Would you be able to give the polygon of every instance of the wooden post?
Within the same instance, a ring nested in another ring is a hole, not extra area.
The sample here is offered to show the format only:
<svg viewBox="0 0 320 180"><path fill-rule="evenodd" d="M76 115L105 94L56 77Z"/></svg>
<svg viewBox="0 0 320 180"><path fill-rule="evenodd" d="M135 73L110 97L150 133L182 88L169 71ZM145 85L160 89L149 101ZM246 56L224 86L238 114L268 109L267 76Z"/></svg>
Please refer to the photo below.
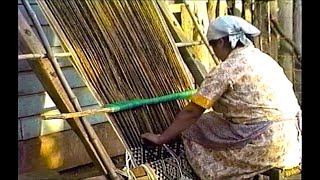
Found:
<svg viewBox="0 0 320 180"><path fill-rule="evenodd" d="M289 39L293 39L293 0L280 0L278 1L279 7L279 23L281 28ZM289 80L293 81L293 51L292 47L285 39L281 38L280 40L279 59L279 64L283 67L286 74Z"/></svg>
<svg viewBox="0 0 320 180"><path fill-rule="evenodd" d="M72 112L76 111L68 95L63 86L61 81L58 76L52 64L48 58L44 58L39 61L27 61L41 82L44 88L48 93L60 111L65 113ZM20 51L24 54L30 53L37 54L46 54L46 52L42 45L39 41L24 17L19 9L18 14L18 39L19 47ZM76 119L67 119L67 121L71 127L79 137L83 143L89 155L97 167L104 175L108 174L107 168L104 165L97 151L90 140L85 128L79 119L75 118ZM110 168L114 168L114 165Z"/></svg>

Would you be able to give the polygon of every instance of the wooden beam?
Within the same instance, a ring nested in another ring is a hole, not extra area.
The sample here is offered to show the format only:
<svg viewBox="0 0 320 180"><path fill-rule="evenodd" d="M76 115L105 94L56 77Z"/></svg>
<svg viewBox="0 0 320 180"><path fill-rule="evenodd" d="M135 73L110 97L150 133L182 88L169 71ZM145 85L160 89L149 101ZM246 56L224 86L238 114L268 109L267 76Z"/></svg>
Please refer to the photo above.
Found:
<svg viewBox="0 0 320 180"><path fill-rule="evenodd" d="M44 58L40 61L27 61L39 79L42 84L44 88L48 93L58 108L62 113L75 112L75 108L72 103L67 94L52 64L48 58ZM20 52L23 54L33 53L34 54L46 54L45 50L28 23L19 10L18 13L18 40ZM97 167L103 174L107 174L108 172L99 156L97 151L90 140L86 130L80 120L75 118L76 119L67 119L67 121L73 130L74 130L81 140L86 148L90 156Z"/></svg>
<svg viewBox="0 0 320 180"><path fill-rule="evenodd" d="M57 172L62 171L87 164L91 163L92 161L85 148L81 140L80 140L75 132L71 130L69 130L38 137L18 142L18 175L29 174L36 174L42 171L53 171ZM111 124L108 122L92 125L103 145L107 150L109 155L114 158L121 156L125 154L125 150L122 143L118 139L117 135L114 131ZM117 167L121 167L122 164L116 164Z"/></svg>
<svg viewBox="0 0 320 180"><path fill-rule="evenodd" d="M192 49L193 48L187 47L186 47L179 48L182 57L192 74L194 78L197 85L200 85L204 79L204 78L207 73L207 72L204 66L198 61L194 59L195 54ZM164 1L160 0L157 1L163 16L176 42L189 42L188 38L186 37L185 36L183 31L179 23L175 17L171 12L168 6Z"/></svg>

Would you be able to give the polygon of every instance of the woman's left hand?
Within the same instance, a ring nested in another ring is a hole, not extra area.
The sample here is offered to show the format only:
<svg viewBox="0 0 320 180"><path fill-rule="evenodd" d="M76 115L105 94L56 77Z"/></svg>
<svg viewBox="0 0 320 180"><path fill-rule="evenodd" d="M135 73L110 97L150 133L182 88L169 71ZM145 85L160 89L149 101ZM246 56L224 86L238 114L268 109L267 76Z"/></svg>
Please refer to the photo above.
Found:
<svg viewBox="0 0 320 180"><path fill-rule="evenodd" d="M146 133L144 134L142 134L141 137L153 143L158 145L162 145L163 143L162 144L160 137L161 139L161 135L160 134Z"/></svg>

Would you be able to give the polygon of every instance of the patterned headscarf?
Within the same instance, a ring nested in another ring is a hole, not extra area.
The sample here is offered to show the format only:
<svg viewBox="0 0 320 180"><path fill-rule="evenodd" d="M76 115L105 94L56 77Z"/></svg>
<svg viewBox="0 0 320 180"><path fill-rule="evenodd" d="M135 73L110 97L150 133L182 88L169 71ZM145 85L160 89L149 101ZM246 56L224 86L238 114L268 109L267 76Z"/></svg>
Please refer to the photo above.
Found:
<svg viewBox="0 0 320 180"><path fill-rule="evenodd" d="M220 16L214 20L210 22L207 34L207 38L209 42L211 40L216 40L226 36L229 36L229 42L231 42L231 44L232 50L236 45L238 41L239 41L245 45L249 45L253 43L246 37L246 34L251 36L254 37L260 34L260 30L245 20L241 18L236 16L227 15L225 16Z"/></svg>

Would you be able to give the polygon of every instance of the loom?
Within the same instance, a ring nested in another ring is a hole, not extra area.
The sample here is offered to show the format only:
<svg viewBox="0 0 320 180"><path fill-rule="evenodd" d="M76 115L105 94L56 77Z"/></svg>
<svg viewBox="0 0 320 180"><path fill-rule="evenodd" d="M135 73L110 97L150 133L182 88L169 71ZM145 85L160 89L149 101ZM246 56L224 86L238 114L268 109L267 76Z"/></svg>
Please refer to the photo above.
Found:
<svg viewBox="0 0 320 180"><path fill-rule="evenodd" d="M112 1L104 0L86 1L72 0L38 0L39 5L67 51L71 53L73 65L82 77L90 90L101 105L134 99L147 99L193 89L193 78L183 61L177 49L174 45L174 42L155 1L127 0L123 1L119 0ZM140 135L146 132L160 133L169 126L177 113L188 101L181 99L173 101L149 105L139 108L135 108L124 111L108 114L116 130L124 140L133 164L141 164L148 163L156 172L160 179L178 179L183 177L191 179L196 179L184 156L182 142L178 140L163 147L147 147L141 142Z"/></svg>

